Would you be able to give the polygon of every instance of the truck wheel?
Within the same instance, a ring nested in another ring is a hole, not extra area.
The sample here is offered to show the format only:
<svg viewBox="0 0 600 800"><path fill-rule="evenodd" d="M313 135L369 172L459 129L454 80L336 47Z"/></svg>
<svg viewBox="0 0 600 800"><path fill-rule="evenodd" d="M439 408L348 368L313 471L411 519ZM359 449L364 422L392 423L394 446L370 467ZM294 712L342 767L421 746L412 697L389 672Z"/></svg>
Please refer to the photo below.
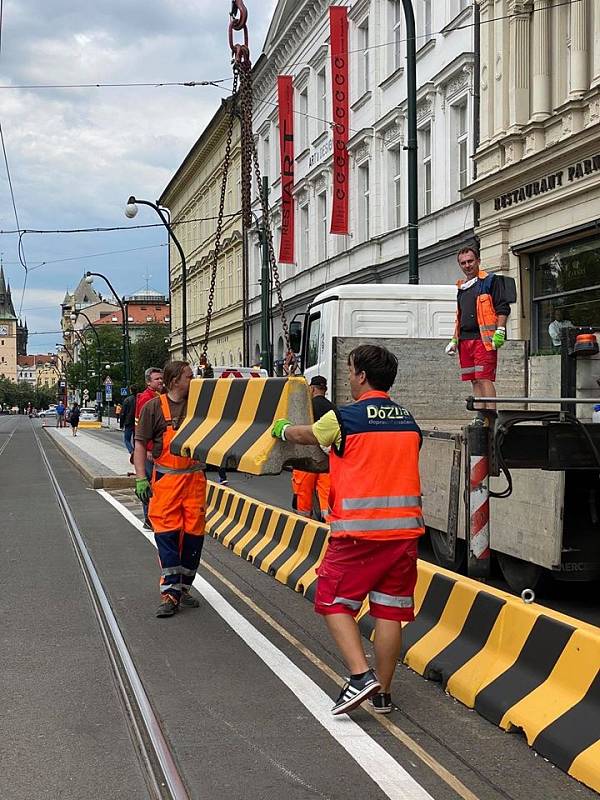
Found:
<svg viewBox="0 0 600 800"><path fill-rule="evenodd" d="M465 559L466 553L466 543L464 539L457 539L454 559L451 558L446 545L446 534L434 528L428 528L435 561L439 565L444 568L459 573L464 572Z"/></svg>
<svg viewBox="0 0 600 800"><path fill-rule="evenodd" d="M540 566L503 553L497 553L498 562L503 576L506 582L512 591L519 594L525 589L530 589L534 590L539 589L544 575L544 569Z"/></svg>

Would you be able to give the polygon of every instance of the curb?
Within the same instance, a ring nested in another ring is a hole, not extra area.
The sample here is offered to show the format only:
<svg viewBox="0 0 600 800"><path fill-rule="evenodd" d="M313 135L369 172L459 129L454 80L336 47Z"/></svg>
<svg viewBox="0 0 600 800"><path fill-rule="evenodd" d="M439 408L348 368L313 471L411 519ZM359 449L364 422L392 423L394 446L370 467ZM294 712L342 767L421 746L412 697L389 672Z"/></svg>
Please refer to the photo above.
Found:
<svg viewBox="0 0 600 800"><path fill-rule="evenodd" d="M416 620L404 627L402 656L405 664L425 678L439 681L449 694L504 730L522 730L529 745L539 754L592 789L600 792L600 628L534 604L527 604L512 595L420 560L415 595ZM316 570L324 552L329 534L328 526L260 502L235 491L209 482L207 486L206 531L237 555L309 599L314 599ZM362 633L372 639L373 627L366 600L357 617Z"/></svg>
<svg viewBox="0 0 600 800"><path fill-rule="evenodd" d="M118 475L114 474L110 475L106 475L93 471L92 467L84 462L76 456L72 449L65 444L60 437L53 436L50 432L51 428L43 428L46 432L49 438L60 451L79 472L91 488L96 489L102 488L107 489L129 488L135 486L135 481L132 477ZM97 462L100 468L102 466L100 462Z"/></svg>

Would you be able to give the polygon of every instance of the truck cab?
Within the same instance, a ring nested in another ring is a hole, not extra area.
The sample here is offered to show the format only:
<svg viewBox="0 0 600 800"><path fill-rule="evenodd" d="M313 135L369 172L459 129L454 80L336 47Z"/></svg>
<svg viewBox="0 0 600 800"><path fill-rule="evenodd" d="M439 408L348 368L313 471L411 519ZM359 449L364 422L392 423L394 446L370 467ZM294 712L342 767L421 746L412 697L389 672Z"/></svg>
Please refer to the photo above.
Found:
<svg viewBox="0 0 600 800"><path fill-rule="evenodd" d="M334 341L336 337L356 337L375 340L385 338L431 338L450 339L453 335L456 310L456 288L450 285L364 284L345 284L327 290L317 295L305 313L295 317L290 327L290 337L293 350L300 354L301 369L307 380L318 374L327 378L329 386L333 386L333 371L335 362Z"/></svg>

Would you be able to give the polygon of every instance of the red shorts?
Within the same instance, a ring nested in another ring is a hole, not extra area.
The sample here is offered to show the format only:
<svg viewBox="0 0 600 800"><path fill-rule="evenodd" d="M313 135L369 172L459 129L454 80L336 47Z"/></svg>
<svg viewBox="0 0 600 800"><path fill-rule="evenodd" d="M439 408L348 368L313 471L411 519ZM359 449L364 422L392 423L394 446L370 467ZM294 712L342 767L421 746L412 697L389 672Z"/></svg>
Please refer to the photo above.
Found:
<svg viewBox="0 0 600 800"><path fill-rule="evenodd" d="M462 381L488 380L494 382L496 379L497 355L497 350L487 351L481 339L474 339L472 340L460 340L458 346Z"/></svg>
<svg viewBox="0 0 600 800"><path fill-rule="evenodd" d="M376 541L343 537L331 537L321 565L317 570L318 577L315 600L315 612L325 615L342 613L356 616L368 594L371 617L400 621L412 621L414 617L414 605L413 594L417 576L417 539L396 539L389 541Z"/></svg>

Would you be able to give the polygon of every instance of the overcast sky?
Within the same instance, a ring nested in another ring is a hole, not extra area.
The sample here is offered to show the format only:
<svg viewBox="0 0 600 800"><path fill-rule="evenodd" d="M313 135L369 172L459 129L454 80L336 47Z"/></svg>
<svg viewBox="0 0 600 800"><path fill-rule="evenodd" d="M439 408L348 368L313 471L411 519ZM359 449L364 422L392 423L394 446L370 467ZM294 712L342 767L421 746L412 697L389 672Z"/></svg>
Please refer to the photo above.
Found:
<svg viewBox="0 0 600 800"><path fill-rule="evenodd" d="M130 87L124 88L0 89L0 116L21 229L68 229L156 223L158 219L151 209L141 209L134 223L128 223L122 211L129 195L156 200L217 108L225 93L213 87ZM229 1L197 0L82 0L4 0L0 61L0 86L190 81L231 79L231 68L227 34ZM145 273L151 274L150 286L167 294L167 248L164 228L95 233L23 236L23 246L30 271L21 309L31 333L50 331L44 335L30 335L28 353L50 352L59 340L59 306L66 289L73 289L86 269L106 273L120 294L130 294L145 286ZM252 60L259 57L276 0L246 0ZM19 262L16 235L1 235L0 249L17 312L21 306L24 272ZM5 167L0 155L0 230L9 231L16 227ZM137 248L134 252L95 255ZM98 282L98 288L104 295L109 292Z"/></svg>

